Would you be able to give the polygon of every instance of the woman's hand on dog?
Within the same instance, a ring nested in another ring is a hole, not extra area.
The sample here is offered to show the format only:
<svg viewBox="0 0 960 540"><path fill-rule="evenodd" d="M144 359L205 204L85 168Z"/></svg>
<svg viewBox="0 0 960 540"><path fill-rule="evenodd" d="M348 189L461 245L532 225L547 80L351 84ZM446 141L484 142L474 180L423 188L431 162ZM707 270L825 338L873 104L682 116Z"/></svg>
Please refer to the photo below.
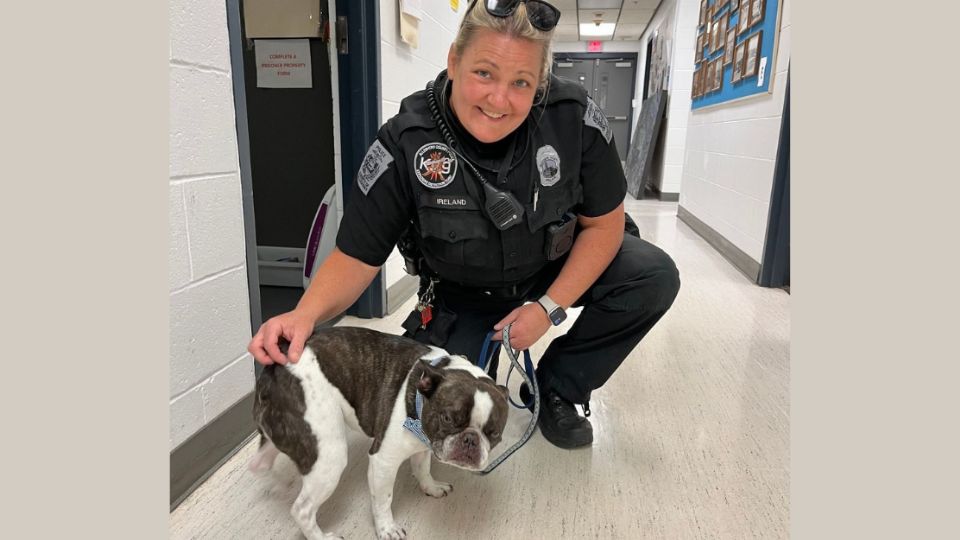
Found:
<svg viewBox="0 0 960 540"><path fill-rule="evenodd" d="M274 317L264 322L248 346L248 351L252 354L256 361L264 365L276 364L296 363L302 354L306 340L313 331L315 322L314 318L295 310ZM290 342L286 356L280 349L280 337Z"/></svg>

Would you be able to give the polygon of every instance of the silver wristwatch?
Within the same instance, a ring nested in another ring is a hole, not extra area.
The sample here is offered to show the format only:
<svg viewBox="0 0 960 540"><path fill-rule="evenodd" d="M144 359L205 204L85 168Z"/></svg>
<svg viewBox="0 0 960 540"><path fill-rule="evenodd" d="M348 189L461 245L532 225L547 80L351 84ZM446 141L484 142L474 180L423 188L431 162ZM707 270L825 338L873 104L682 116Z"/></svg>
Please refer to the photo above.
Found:
<svg viewBox="0 0 960 540"><path fill-rule="evenodd" d="M567 316L563 308L554 302L549 296L544 295L537 301L546 312L550 321L554 326L558 326L565 320Z"/></svg>

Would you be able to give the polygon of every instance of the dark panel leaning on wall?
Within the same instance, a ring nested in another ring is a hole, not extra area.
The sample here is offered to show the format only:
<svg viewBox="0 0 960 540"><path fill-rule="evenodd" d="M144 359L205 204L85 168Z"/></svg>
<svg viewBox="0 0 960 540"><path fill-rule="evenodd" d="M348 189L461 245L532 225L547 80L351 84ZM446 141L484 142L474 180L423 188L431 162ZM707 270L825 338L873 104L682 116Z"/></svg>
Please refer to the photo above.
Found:
<svg viewBox="0 0 960 540"><path fill-rule="evenodd" d="M334 169L332 101L328 44L320 39L310 39L313 88L257 88L255 54L251 41L246 39L243 54L255 213L257 245L304 248L313 218L326 191L335 181Z"/></svg>

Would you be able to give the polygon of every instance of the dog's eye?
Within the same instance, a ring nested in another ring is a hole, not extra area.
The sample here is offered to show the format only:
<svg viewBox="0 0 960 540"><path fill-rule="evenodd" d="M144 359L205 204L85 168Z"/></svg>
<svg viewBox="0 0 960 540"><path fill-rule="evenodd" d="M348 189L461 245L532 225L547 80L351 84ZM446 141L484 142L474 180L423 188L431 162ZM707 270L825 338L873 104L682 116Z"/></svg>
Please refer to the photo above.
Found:
<svg viewBox="0 0 960 540"><path fill-rule="evenodd" d="M445 424L451 424L452 422L452 418L449 413L444 412L441 417L441 421Z"/></svg>
<svg viewBox="0 0 960 540"><path fill-rule="evenodd" d="M498 431L493 431L488 434L489 439L490 438L493 439L497 438L502 434Z"/></svg>

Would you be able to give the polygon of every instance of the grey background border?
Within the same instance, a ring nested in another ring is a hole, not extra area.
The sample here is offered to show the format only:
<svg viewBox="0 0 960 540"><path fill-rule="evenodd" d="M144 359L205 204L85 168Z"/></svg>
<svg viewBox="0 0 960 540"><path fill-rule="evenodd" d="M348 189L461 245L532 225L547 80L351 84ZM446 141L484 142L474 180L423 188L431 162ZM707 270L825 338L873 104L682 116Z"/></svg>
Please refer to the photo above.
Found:
<svg viewBox="0 0 960 540"><path fill-rule="evenodd" d="M792 466L792 538L943 538L960 536L955 515L958 485L957 396L956 327L957 263L954 251L957 212L955 84L945 67L955 46L956 7L948 13L879 7L874 3L815 1L794 5L793 135L793 217ZM6 414L4 457L9 466L3 531L10 537L96 536L102 538L166 538L168 517L168 444L167 123L168 5L116 2L60 5L52 18L47 4L18 3L7 7L4 16L19 22L0 37L3 48L31 61L16 62L2 100L4 151L0 174L17 185L1 199L0 217L8 258L4 273L6 386L1 396ZM894 28L918 45L877 49L878 38ZM902 66L923 77L905 85ZM863 37L850 30L869 29Z"/></svg>

